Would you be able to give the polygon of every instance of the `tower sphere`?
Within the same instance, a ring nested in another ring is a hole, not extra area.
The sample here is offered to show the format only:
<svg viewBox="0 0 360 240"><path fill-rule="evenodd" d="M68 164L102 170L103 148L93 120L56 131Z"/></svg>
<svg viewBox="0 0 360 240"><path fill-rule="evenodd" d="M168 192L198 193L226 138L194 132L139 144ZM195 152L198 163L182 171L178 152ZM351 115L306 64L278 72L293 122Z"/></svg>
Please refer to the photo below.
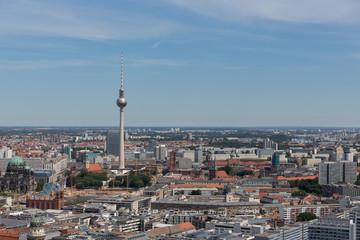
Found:
<svg viewBox="0 0 360 240"><path fill-rule="evenodd" d="M118 107L123 108L127 105L127 101L124 97L120 97L118 98L116 103Z"/></svg>

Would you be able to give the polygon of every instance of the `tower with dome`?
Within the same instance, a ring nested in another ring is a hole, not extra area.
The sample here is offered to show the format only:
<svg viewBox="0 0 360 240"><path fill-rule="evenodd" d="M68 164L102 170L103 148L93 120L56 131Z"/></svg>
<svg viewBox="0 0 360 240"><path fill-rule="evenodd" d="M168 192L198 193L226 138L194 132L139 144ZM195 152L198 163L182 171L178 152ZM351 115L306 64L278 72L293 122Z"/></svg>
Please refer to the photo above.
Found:
<svg viewBox="0 0 360 240"><path fill-rule="evenodd" d="M3 192L20 192L35 191L35 183L34 170L27 166L25 162L21 156L15 156L10 159L6 171L4 175L0 177L0 190Z"/></svg>
<svg viewBox="0 0 360 240"><path fill-rule="evenodd" d="M46 235L44 230L43 221L41 217L36 216L32 218L30 224L30 230L27 236L27 239L30 240L44 240L46 239Z"/></svg>

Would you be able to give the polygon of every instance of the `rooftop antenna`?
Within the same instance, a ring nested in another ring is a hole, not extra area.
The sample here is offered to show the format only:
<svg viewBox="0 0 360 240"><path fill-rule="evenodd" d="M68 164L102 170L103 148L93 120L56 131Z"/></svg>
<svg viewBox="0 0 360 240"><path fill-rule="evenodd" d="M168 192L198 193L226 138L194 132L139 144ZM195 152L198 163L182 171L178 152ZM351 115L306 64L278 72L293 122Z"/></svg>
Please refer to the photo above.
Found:
<svg viewBox="0 0 360 240"><path fill-rule="evenodd" d="M121 90L123 90L123 52L121 52Z"/></svg>

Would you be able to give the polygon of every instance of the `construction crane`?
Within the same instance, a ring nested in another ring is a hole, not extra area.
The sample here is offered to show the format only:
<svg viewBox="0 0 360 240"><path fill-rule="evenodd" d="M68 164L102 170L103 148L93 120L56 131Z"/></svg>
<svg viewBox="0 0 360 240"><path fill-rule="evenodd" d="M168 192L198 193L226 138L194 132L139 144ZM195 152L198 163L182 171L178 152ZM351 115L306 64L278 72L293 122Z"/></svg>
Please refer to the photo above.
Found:
<svg viewBox="0 0 360 240"><path fill-rule="evenodd" d="M127 195L129 192L129 172L127 172Z"/></svg>
<svg viewBox="0 0 360 240"><path fill-rule="evenodd" d="M113 183L112 190L114 193L114 189L115 187L114 188L115 184L115 180L116 176L113 177Z"/></svg>
<svg viewBox="0 0 360 240"><path fill-rule="evenodd" d="M107 172L107 192L109 192L109 188L110 178L109 174L110 176L110 167L109 165Z"/></svg>

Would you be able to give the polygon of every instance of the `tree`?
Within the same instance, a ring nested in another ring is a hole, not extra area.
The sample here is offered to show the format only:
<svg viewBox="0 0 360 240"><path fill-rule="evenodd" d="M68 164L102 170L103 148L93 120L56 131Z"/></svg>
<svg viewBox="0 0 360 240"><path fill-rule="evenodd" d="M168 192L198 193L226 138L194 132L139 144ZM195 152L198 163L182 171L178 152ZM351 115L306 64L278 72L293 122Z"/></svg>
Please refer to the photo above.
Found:
<svg viewBox="0 0 360 240"><path fill-rule="evenodd" d="M296 191L292 193L292 196L304 197L308 195L307 194L306 191L302 190L298 190L300 191Z"/></svg>
<svg viewBox="0 0 360 240"><path fill-rule="evenodd" d="M355 185L360 185L360 174L359 176L358 174L357 179L355 183Z"/></svg>
<svg viewBox="0 0 360 240"><path fill-rule="evenodd" d="M236 173L236 175L242 177L246 175L254 175L254 172L250 170L242 170L244 171L240 171Z"/></svg>
<svg viewBox="0 0 360 240"><path fill-rule="evenodd" d="M306 212L302 213L300 213L297 218L297 221L300 222L305 221L309 221L315 219L317 219L316 215L312 213Z"/></svg>
<svg viewBox="0 0 360 240"><path fill-rule="evenodd" d="M297 180L294 180L288 181L290 185L291 188L297 187L301 190L303 190L307 192L308 193L314 193L318 195L320 195L322 192L322 187L318 182L318 178L314 178L316 179Z"/></svg>
<svg viewBox="0 0 360 240"><path fill-rule="evenodd" d="M226 165L227 166L221 167L220 166L219 170L224 170L228 175L232 175L233 174L233 170L230 166Z"/></svg>
<svg viewBox="0 0 360 240"><path fill-rule="evenodd" d="M94 173L86 171L82 171L79 175L75 176L73 176L73 185L77 187L78 189L93 188L98 188L102 187L103 183L102 182L107 180L107 173ZM68 176L66 180L67 186L70 186L71 181L70 180L71 176Z"/></svg>
<svg viewBox="0 0 360 240"><path fill-rule="evenodd" d="M127 177L129 182L129 187L134 188L141 188L146 186L150 186L152 185L151 181L151 177L147 174L137 174L134 172L130 172L128 177L126 176L117 176L115 179L115 183L113 184L117 187L127 187ZM112 185L112 181L108 183L110 188Z"/></svg>
<svg viewBox="0 0 360 240"><path fill-rule="evenodd" d="M191 195L202 195L202 193L200 189L196 189L198 190L192 190L190 194Z"/></svg>

